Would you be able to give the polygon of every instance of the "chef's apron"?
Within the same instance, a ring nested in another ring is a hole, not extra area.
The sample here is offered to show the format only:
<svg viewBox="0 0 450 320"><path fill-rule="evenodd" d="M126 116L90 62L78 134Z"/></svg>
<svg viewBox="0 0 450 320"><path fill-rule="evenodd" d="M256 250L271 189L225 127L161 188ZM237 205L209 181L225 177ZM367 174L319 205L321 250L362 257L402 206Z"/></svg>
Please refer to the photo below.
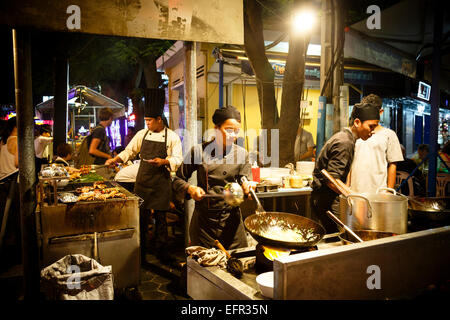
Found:
<svg viewBox="0 0 450 320"><path fill-rule="evenodd" d="M170 202L172 193L170 173L165 166L156 167L146 162L141 160L136 178L134 192L145 201L144 202L142 207L146 209L152 209L156 211L166 211L170 209ZM146 136L152 134L148 130L143 139L140 154L141 159L152 159L157 158L165 159L167 156L167 128L165 128L164 136L164 142L152 141L146 140Z"/></svg>
<svg viewBox="0 0 450 320"><path fill-rule="evenodd" d="M226 249L233 249L247 247L247 239L240 209L239 207L232 207L225 203L223 199L211 198L206 198L196 203L190 227L191 245L201 245L209 248L214 247L214 240L218 239ZM207 164L203 162L199 167L197 175L206 175L207 187L206 193L222 195L224 187L227 182L234 182L234 177L240 173L240 165L222 164Z"/></svg>

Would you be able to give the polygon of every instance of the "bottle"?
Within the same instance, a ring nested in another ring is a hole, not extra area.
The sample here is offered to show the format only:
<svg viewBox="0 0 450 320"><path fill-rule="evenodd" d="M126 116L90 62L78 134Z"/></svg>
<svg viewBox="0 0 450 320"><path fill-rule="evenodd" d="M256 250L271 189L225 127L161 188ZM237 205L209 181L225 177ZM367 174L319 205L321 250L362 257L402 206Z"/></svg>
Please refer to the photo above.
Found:
<svg viewBox="0 0 450 320"><path fill-rule="evenodd" d="M260 181L260 168L258 166L256 161L254 161L254 162L251 169L252 169L252 180L259 183Z"/></svg>

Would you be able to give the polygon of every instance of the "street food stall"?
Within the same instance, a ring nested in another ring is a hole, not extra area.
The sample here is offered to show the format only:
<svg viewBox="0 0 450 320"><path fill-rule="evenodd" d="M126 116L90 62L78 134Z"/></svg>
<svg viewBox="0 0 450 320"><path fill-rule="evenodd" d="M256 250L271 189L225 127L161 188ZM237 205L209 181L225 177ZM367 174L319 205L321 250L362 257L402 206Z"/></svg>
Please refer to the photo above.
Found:
<svg viewBox="0 0 450 320"><path fill-rule="evenodd" d="M122 104L88 87L79 85L69 90L68 95L68 114L70 124L68 134L68 139L72 144L74 151L80 145L84 137L88 135L91 128L95 126L97 122L97 117L98 109L105 107L111 108L114 114L114 120L110 127L106 129L108 137L110 137L111 151L117 146L126 134L125 127L121 129L120 118L125 117L125 106ZM40 118L44 120L50 120L53 110L54 99L52 98L37 105L36 108Z"/></svg>
<svg viewBox="0 0 450 320"><path fill-rule="evenodd" d="M138 287L140 279L140 250L139 221L139 207L141 199L113 181L106 181L93 170L87 171L83 174L77 169L55 165L49 165L41 170L39 174L38 197L38 206L36 212L36 220L38 240L40 249L40 263L42 269L69 254L81 254L93 258L99 263L112 266L115 287L120 288Z"/></svg>
<svg viewBox="0 0 450 320"><path fill-rule="evenodd" d="M407 210L406 215L397 214L397 225L380 221L381 215L391 215L393 208L386 205L387 194L384 200L384 212L377 211L379 204L373 204L373 215L369 216L364 210L364 229L358 229L358 225L352 224L355 231L339 228L339 232L325 235L325 229L316 222L305 217L304 212L290 213L257 211L243 220L245 228L257 242L257 245L228 251L228 260L232 258L240 260L242 273L238 276L218 265L205 265L194 256L187 257L187 293L194 299L220 299L258 300L271 298L280 300L313 299L393 299L415 298L424 292L428 286L446 283L450 280L450 252L448 248L450 244L450 199L428 198L406 199ZM354 210L342 208L357 219L362 217L360 206L355 206ZM362 238L358 242L350 236L354 232ZM375 225L382 230L368 230ZM394 226L397 233L388 232ZM341 216L345 216L347 212L341 212ZM406 229L402 228L404 222Z"/></svg>
<svg viewBox="0 0 450 320"><path fill-rule="evenodd" d="M448 250L450 243L450 226L414 232L381 239L345 245L338 241L328 243L324 241L319 243L313 250L294 254L274 259L271 291L273 299L304 299L308 300L329 299L391 299L414 298L430 285L448 281L449 277L450 254ZM215 299L258 300L271 298L262 295L262 291L256 280L258 275L253 265L244 272L242 278L238 280L225 270L217 266L204 267L192 258L188 258L187 266L188 270L187 281L188 295L195 299ZM229 252L244 261L250 259L257 260L260 256L255 247L233 250ZM372 286L372 280L378 274L380 287Z"/></svg>

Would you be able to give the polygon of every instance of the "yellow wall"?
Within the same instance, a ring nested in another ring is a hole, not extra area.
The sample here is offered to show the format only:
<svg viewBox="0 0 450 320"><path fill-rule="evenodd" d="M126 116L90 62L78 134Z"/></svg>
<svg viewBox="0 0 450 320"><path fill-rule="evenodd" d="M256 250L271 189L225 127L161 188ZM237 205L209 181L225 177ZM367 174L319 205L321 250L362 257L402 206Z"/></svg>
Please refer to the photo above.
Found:
<svg viewBox="0 0 450 320"><path fill-rule="evenodd" d="M261 120L256 85L246 85L245 94L246 116L249 147L253 148L252 143L254 138L258 135L261 128ZM214 83L206 82L206 103L204 124L203 133L205 134L206 130L215 128L211 118L215 110L219 105L219 87L218 83ZM305 97L308 101L312 101L313 111L312 119L305 120L304 127L307 131L311 132L316 142L317 127L318 105L319 90L315 90L309 89L307 98L305 93ZM244 110L243 103L242 84L235 83L232 87L232 98L231 103L241 112L242 124L241 136L244 137ZM206 54L206 62L205 69L207 77L207 72L215 62L215 59L211 53L216 44L202 43L201 50ZM275 90L278 109L280 111L282 89L276 86ZM226 100L226 90L224 90L224 103Z"/></svg>

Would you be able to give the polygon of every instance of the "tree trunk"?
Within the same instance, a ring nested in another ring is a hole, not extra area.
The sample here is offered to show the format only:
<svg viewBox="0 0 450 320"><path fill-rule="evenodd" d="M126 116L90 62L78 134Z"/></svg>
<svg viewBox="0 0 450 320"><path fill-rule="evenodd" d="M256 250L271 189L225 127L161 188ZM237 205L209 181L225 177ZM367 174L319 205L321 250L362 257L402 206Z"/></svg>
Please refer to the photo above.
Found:
<svg viewBox="0 0 450 320"><path fill-rule="evenodd" d="M299 35L295 35L291 32L289 39L289 49L283 81L283 86L281 108L281 116L278 128L279 128L280 146L279 152L280 156L280 167L284 166L289 162L293 163L295 161L294 154L294 145L300 118L300 105L304 82L306 51L309 41L309 36Z"/></svg>
<svg viewBox="0 0 450 320"><path fill-rule="evenodd" d="M333 133L339 132L341 128L341 124L340 93L340 86L342 86L344 82L344 53L343 49L345 37L344 30L344 20L343 13L344 15L343 5L339 0L334 0L334 29L335 37L334 46L333 50L336 52L335 61L336 66L333 73L333 97L332 102L334 106Z"/></svg>
<svg viewBox="0 0 450 320"><path fill-rule="evenodd" d="M244 4L244 45L246 54L249 59L250 63L255 74L261 115L261 128L270 130L275 127L278 120L278 111L275 98L274 77L274 71L265 54L265 49L263 33L263 26L261 12L262 10L259 4L253 0L246 0Z"/></svg>
<svg viewBox="0 0 450 320"><path fill-rule="evenodd" d="M147 88L156 88L159 86L160 82L161 79L156 67L156 57L153 55L148 55L150 56L143 57L139 59L139 63L142 67L143 68L144 76Z"/></svg>

